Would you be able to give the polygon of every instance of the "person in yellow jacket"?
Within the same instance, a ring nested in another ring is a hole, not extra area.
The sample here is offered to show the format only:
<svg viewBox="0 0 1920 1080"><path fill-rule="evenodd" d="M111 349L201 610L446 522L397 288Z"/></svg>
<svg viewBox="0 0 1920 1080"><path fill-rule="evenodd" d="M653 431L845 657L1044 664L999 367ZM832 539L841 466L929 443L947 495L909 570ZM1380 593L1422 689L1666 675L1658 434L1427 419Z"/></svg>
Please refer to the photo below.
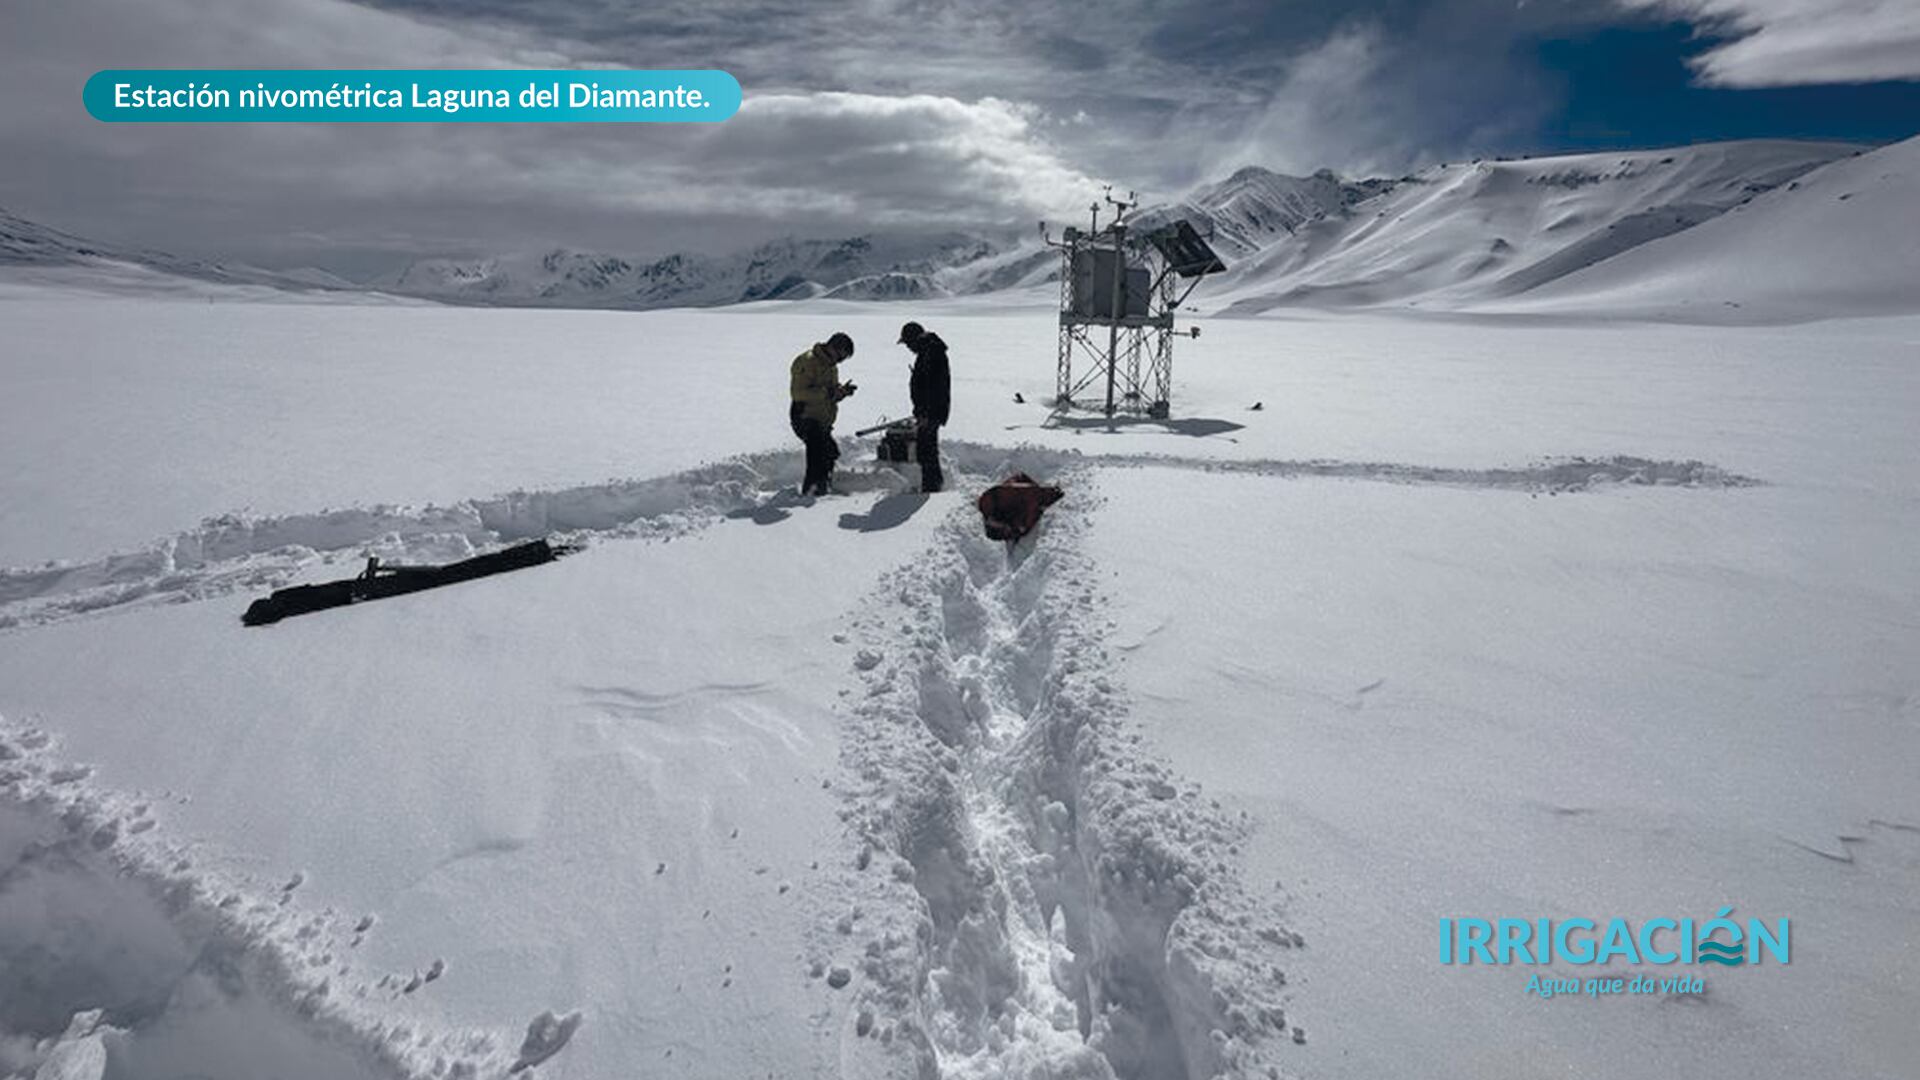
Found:
<svg viewBox="0 0 1920 1080"><path fill-rule="evenodd" d="M794 359L791 368L790 391L790 420L792 428L806 448L806 472L800 489L802 495L829 494L832 470L839 453L832 431L839 401L853 394L857 388L853 382L839 382L838 365L854 354L854 343L846 333L836 332L826 342L817 343Z"/></svg>

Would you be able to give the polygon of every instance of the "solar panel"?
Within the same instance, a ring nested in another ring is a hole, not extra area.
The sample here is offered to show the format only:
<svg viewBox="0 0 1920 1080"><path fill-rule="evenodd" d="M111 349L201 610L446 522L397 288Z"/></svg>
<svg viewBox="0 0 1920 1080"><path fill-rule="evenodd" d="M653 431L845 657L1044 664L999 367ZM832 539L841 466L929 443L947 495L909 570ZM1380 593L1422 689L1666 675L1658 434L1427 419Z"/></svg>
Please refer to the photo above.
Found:
<svg viewBox="0 0 1920 1080"><path fill-rule="evenodd" d="M1181 277L1193 277L1224 271L1227 267L1187 220L1181 219L1149 234L1146 238L1167 261L1171 269Z"/></svg>

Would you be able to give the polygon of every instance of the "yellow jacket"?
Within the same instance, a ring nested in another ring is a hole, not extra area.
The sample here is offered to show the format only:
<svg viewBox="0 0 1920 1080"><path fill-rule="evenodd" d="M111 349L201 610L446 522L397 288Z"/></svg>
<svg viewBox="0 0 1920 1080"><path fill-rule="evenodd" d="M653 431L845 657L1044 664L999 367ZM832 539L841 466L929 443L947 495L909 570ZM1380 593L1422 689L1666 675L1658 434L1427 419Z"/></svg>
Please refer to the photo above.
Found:
<svg viewBox="0 0 1920 1080"><path fill-rule="evenodd" d="M791 367L790 394L792 401L801 405L803 415L821 422L830 429L837 418L837 392L839 387L837 364L827 357L817 344L795 358Z"/></svg>

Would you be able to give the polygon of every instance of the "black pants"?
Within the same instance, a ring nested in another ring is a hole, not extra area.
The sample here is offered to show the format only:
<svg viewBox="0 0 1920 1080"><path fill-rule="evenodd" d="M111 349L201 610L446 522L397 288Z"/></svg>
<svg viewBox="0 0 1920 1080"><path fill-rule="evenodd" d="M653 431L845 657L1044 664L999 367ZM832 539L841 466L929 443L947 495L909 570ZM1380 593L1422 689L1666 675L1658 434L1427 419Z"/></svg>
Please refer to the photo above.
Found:
<svg viewBox="0 0 1920 1080"><path fill-rule="evenodd" d="M790 411L790 422L793 430L806 447L806 471L801 487L801 494L826 494L834 465L839 455L837 444L829 428L819 420L804 416L800 404L795 402Z"/></svg>
<svg viewBox="0 0 1920 1080"><path fill-rule="evenodd" d="M921 491L930 494L940 491L943 485L943 476L939 460L938 435L940 425L922 421L917 429L916 440L916 455L921 467Z"/></svg>

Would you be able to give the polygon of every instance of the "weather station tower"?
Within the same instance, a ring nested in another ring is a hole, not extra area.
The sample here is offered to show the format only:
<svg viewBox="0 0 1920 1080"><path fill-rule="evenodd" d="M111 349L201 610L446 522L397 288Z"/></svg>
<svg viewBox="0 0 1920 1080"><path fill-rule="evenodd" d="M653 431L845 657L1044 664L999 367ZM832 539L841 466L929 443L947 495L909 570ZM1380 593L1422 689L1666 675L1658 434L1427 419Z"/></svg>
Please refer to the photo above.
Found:
<svg viewBox="0 0 1920 1080"><path fill-rule="evenodd" d="M1092 407L1104 393L1104 413L1110 417L1122 411L1165 420L1170 414L1175 313L1204 276L1227 269L1202 236L1183 218L1145 231L1132 228L1127 217L1139 206L1134 193L1117 200L1107 188L1102 201L1113 210L1110 222L1101 227L1102 202L1092 204L1089 229L1066 228L1057 242L1040 226L1047 243L1062 253L1055 410Z"/></svg>

